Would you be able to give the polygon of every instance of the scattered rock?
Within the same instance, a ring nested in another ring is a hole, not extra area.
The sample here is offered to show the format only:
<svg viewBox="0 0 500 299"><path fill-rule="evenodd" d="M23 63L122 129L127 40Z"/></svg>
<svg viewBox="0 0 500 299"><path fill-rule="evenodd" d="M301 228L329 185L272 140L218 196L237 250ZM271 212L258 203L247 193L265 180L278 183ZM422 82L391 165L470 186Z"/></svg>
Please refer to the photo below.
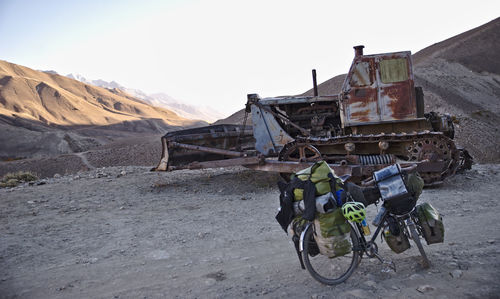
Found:
<svg viewBox="0 0 500 299"><path fill-rule="evenodd" d="M347 295L348 295L352 296L356 298L373 298L372 294L369 293L369 292L362 289L353 289L355 290L351 290L344 293Z"/></svg>
<svg viewBox="0 0 500 299"><path fill-rule="evenodd" d="M458 269L456 270L455 270L449 273L453 278L459 278L463 275L463 271Z"/></svg>
<svg viewBox="0 0 500 299"><path fill-rule="evenodd" d="M210 286L214 285L216 282L217 281L213 278L209 278L205 280L205 285Z"/></svg>
<svg viewBox="0 0 500 299"><path fill-rule="evenodd" d="M205 275L205 277L214 279L216 281L222 281L226 279L226 273L221 270L216 272L215 272Z"/></svg>
<svg viewBox="0 0 500 299"><path fill-rule="evenodd" d="M399 290L400 288L397 286L393 285L392 287L391 285L391 289L395 290Z"/></svg>
<svg viewBox="0 0 500 299"><path fill-rule="evenodd" d="M410 280L423 279L423 276L419 274L412 274L409 278Z"/></svg>
<svg viewBox="0 0 500 299"><path fill-rule="evenodd" d="M495 242L495 240L493 239L491 239L487 241L489 244L494 244Z"/></svg>
<svg viewBox="0 0 500 299"><path fill-rule="evenodd" d="M429 292L435 290L435 288L429 285L423 285L419 286L416 290L419 292L424 293Z"/></svg>
<svg viewBox="0 0 500 299"><path fill-rule="evenodd" d="M459 263L458 266L459 269L462 270L467 270L469 269L469 265L464 263Z"/></svg>
<svg viewBox="0 0 500 299"><path fill-rule="evenodd" d="M57 173L55 174L54 174L53 178L57 178L55 179L60 178L61 178L61 175Z"/></svg>
<svg viewBox="0 0 500 299"><path fill-rule="evenodd" d="M170 254L167 251L163 250L155 250L147 254L147 257L154 260L165 260L170 258Z"/></svg>

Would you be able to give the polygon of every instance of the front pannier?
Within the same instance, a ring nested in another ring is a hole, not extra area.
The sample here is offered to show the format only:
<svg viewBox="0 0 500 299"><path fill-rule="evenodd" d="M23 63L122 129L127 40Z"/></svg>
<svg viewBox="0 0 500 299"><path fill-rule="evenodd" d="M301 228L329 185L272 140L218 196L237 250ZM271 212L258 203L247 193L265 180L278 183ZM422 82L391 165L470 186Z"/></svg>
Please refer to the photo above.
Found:
<svg viewBox="0 0 500 299"><path fill-rule="evenodd" d="M428 245L436 243L440 243L444 242L444 226L441 215L439 213L433 206L428 203L424 203L417 206L417 213L418 217L423 233L425 239Z"/></svg>

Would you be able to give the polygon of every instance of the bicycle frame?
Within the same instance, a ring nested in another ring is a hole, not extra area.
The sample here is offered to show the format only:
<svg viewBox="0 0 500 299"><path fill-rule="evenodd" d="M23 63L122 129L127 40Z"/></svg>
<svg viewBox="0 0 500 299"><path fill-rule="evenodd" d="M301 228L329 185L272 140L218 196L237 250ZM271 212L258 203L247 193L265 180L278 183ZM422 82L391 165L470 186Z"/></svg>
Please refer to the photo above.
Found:
<svg viewBox="0 0 500 299"><path fill-rule="evenodd" d="M385 220L390 216L395 217L399 224L402 220L403 222L402 230L403 228L406 234L406 235L412 238L410 233L408 231L408 227L414 225L418 228L418 224L413 221L411 214L413 213L414 209L408 213L401 215L397 215L393 214L386 210L382 217L380 224L372 235L371 239L367 241L363 232L362 225L359 223L354 222L352 226L356 228L356 234L358 237L361 248L353 248L353 250L358 250L362 253L366 253L370 257L374 257L377 249L376 248L374 253L371 249L373 245L377 246L375 242L381 231L384 227Z"/></svg>

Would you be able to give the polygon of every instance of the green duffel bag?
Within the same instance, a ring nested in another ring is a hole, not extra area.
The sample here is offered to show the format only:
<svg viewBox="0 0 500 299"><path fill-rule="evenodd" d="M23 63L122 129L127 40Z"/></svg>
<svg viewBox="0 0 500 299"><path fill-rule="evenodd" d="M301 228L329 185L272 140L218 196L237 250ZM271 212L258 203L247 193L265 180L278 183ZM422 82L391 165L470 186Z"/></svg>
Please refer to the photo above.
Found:
<svg viewBox="0 0 500 299"><path fill-rule="evenodd" d="M317 213L314 222L315 233L314 238L318 246L320 253L329 257L332 258L345 255L351 252L352 246L350 235L351 228L350 225L344 217L340 208L333 211L325 214Z"/></svg>
<svg viewBox="0 0 500 299"><path fill-rule="evenodd" d="M331 190L330 183L330 179L328 175L331 173L337 180L339 180L333 171L325 161L318 161L313 165L298 172L292 175L291 178L298 177L300 180L305 181L309 179L315 184L316 192L316 196L325 194L331 192L336 193L334 192L338 190ZM303 189L294 189L294 195L295 201L299 201L303 199ZM340 185L336 183L337 189L340 189Z"/></svg>
<svg viewBox="0 0 500 299"><path fill-rule="evenodd" d="M444 242L444 226L441 215L439 213L430 203L424 203L417 206L417 213L418 217L423 233L425 239L428 245L436 243L440 243Z"/></svg>

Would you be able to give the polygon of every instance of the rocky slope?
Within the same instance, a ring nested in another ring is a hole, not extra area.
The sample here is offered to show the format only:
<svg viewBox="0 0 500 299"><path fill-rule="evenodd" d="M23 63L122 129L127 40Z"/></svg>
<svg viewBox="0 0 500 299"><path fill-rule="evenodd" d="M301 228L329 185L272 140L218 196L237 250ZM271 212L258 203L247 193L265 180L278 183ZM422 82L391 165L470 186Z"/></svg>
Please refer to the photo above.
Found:
<svg viewBox="0 0 500 299"><path fill-rule="evenodd" d="M416 84L424 88L427 112L432 110L456 115L458 119L456 127L456 138L459 144L470 151L477 161L484 162L500 162L500 40L500 17L486 24L439 43L433 45L414 54L415 76Z"/></svg>

